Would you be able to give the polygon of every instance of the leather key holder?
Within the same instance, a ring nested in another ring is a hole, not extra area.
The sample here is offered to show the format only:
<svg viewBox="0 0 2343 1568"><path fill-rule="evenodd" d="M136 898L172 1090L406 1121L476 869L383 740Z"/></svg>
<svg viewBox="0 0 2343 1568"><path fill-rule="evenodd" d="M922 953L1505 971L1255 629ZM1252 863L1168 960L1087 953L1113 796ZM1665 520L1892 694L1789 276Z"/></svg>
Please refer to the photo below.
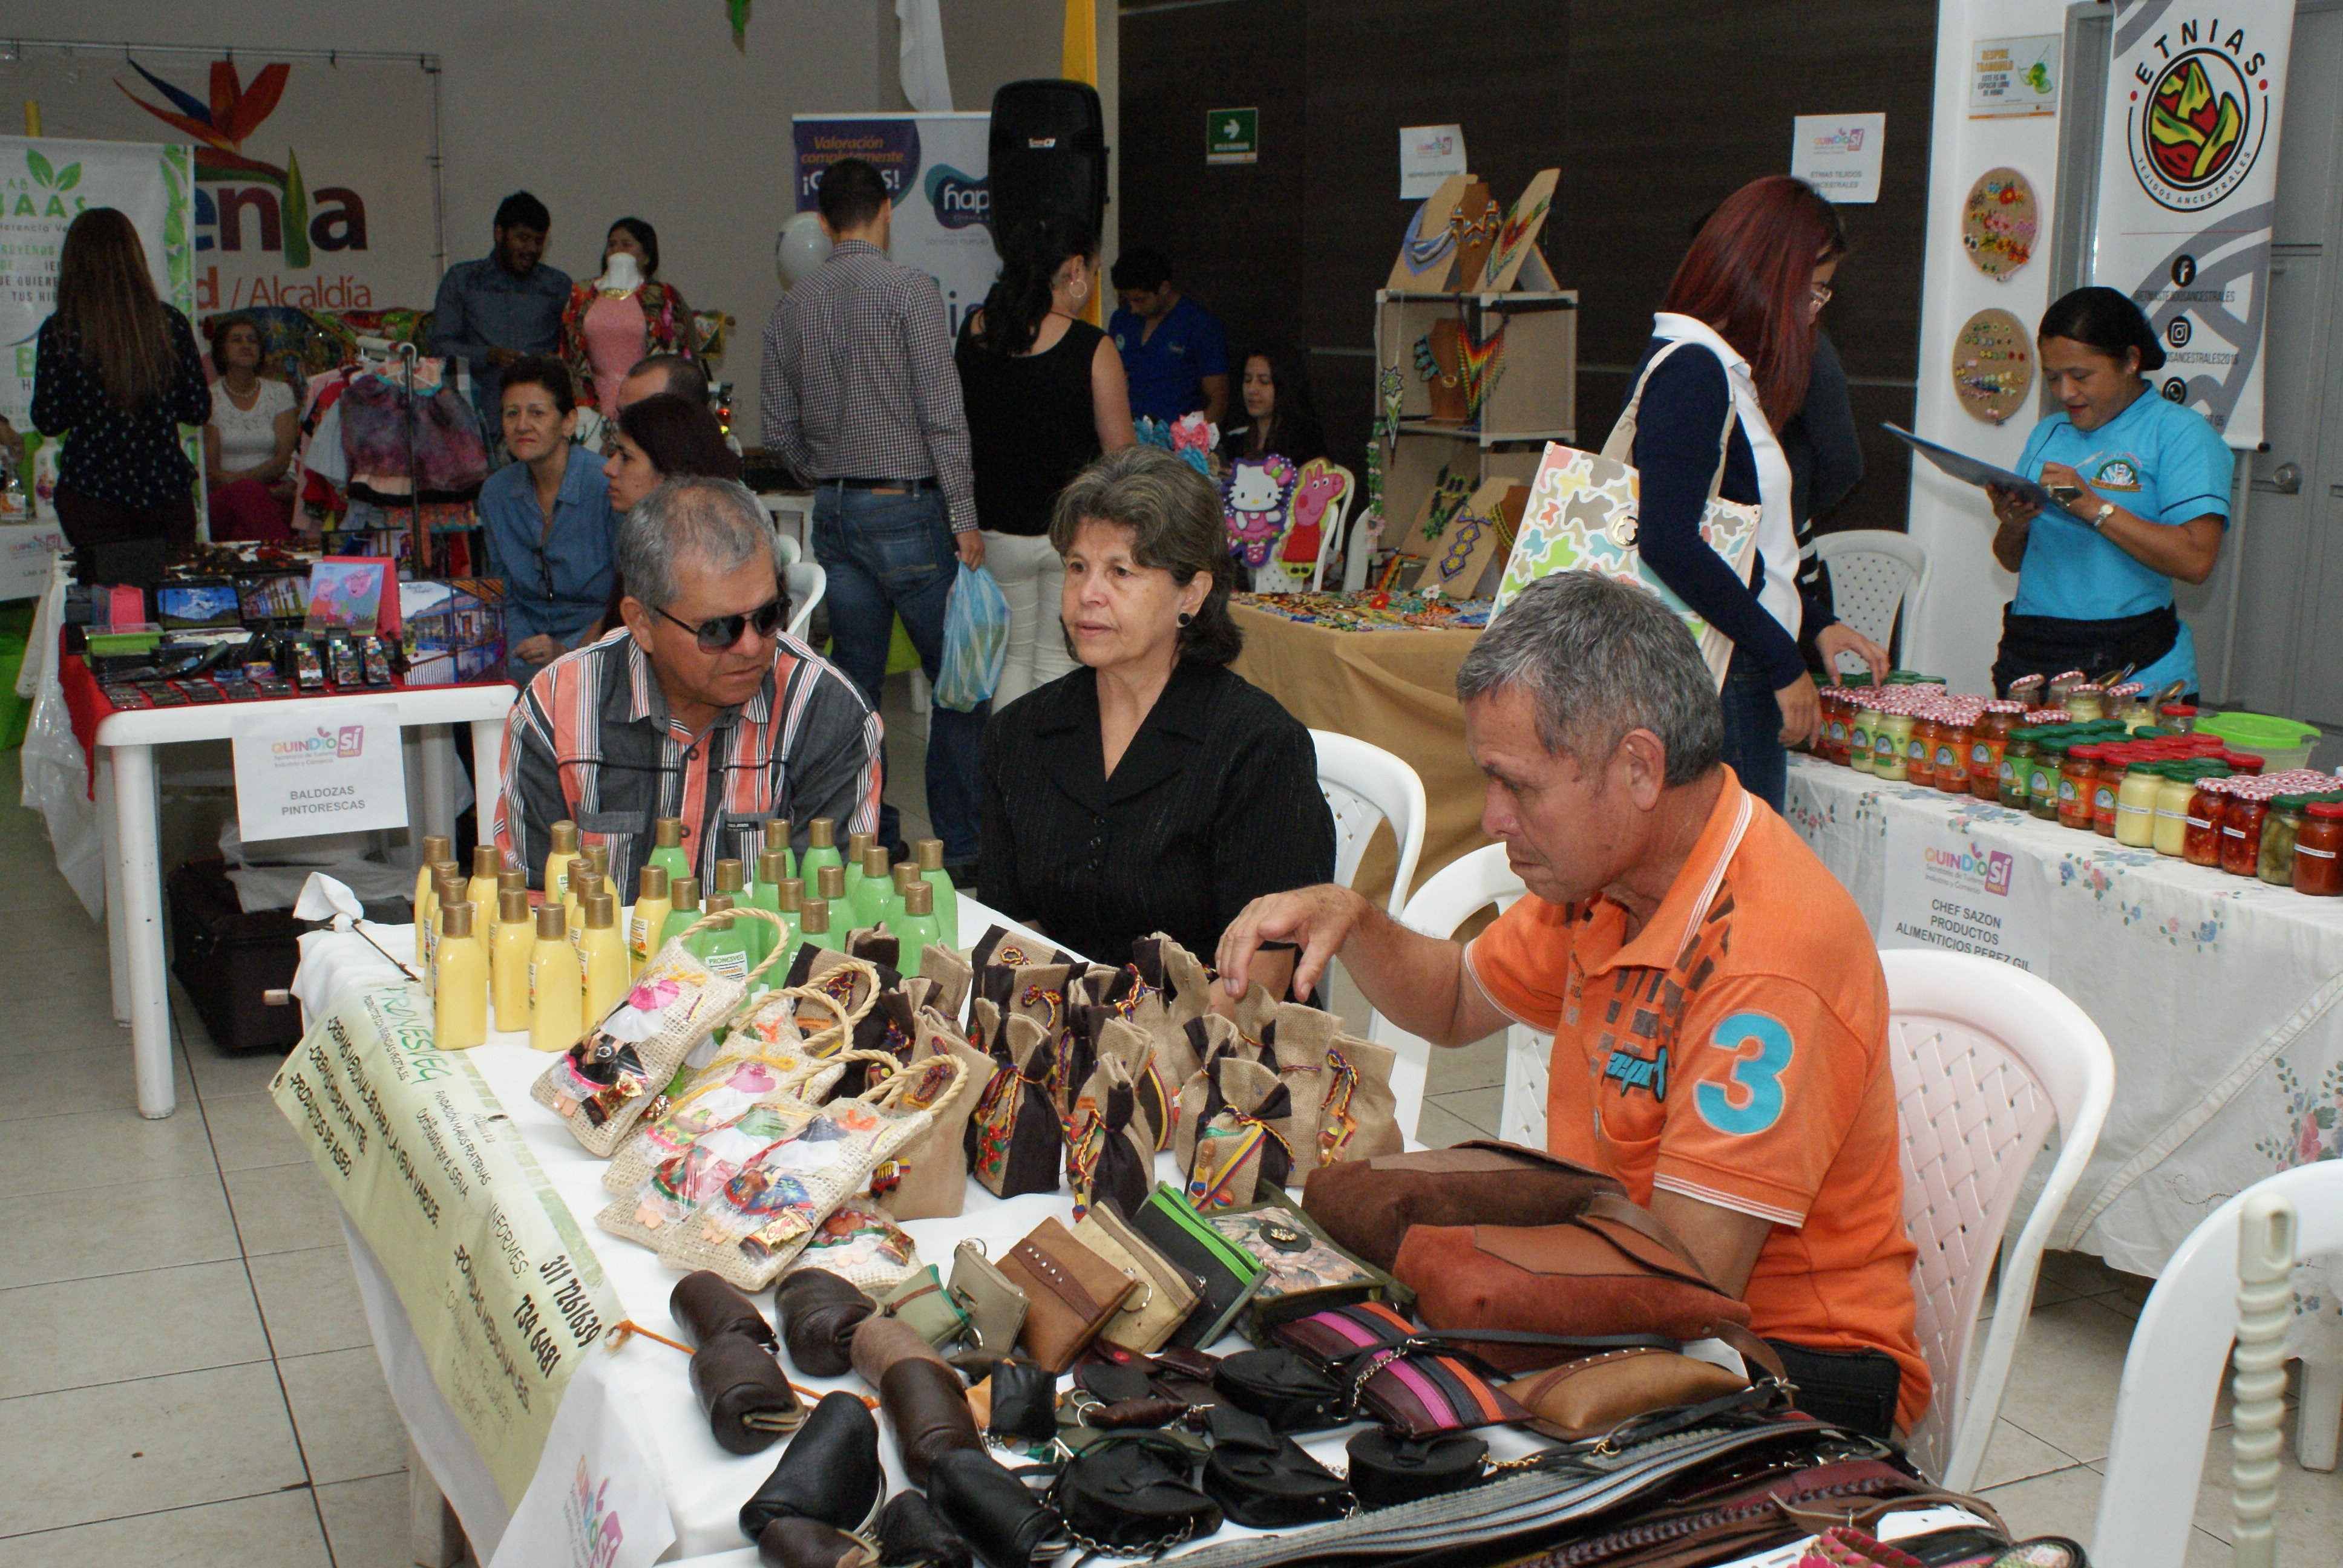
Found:
<svg viewBox="0 0 2343 1568"><path fill-rule="evenodd" d="M1030 1303L1020 1343L1036 1364L1054 1374L1066 1371L1120 1309L1137 1284L1112 1265L1081 1245L1059 1221L1044 1220L1001 1261L1001 1272L1024 1292Z"/></svg>

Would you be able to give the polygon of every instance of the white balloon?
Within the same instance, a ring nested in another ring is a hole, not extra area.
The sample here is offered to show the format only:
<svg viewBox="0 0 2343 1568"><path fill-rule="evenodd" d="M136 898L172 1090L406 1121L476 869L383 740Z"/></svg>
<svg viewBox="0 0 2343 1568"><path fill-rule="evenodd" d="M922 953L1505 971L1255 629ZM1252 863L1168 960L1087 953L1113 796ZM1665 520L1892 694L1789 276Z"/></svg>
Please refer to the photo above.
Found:
<svg viewBox="0 0 2343 1568"><path fill-rule="evenodd" d="M825 262L831 251L831 243L821 228L818 214L802 211L791 216L778 234L776 248L776 267L784 285L789 286L807 277Z"/></svg>

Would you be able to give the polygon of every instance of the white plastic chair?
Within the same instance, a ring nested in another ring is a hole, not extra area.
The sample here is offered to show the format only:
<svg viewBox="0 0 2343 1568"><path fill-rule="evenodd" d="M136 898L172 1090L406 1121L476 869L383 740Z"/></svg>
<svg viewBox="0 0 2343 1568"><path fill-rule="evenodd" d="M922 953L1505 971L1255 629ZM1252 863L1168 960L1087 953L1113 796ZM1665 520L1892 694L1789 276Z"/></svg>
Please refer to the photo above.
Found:
<svg viewBox="0 0 2343 1568"><path fill-rule="evenodd" d="M1926 549L1906 534L1888 530L1845 530L1816 535L1815 549L1830 572L1834 602L1838 618L1884 648L1889 647L1900 604L1907 628L1915 623L1932 578ZM1866 668L1856 655L1840 654L1840 668L1851 672Z"/></svg>
<svg viewBox="0 0 2343 1568"><path fill-rule="evenodd" d="M786 565L782 571L791 602L791 616L786 631L789 637L802 640L809 628L814 610L826 594L826 571L818 562L796 561Z"/></svg>
<svg viewBox="0 0 2343 1568"><path fill-rule="evenodd" d="M2040 977L1974 955L1898 950L1880 953L1890 998L1888 1040L1902 1142L1906 1231L1919 1250L1914 1275L1918 1338L1935 1385L1930 1407L1908 1438L1914 1463L1951 1491L1967 1491L1976 1480L2033 1298L2041 1252L2094 1149L2112 1098L2115 1069L2102 1032L2081 1009ZM2054 1129L2061 1134L2060 1151L2017 1239L2004 1249L2004 1239L2029 1169ZM1996 1251L2002 1256L1997 1310L1972 1378L1963 1373Z"/></svg>
<svg viewBox="0 0 2343 1568"><path fill-rule="evenodd" d="M2295 1256L2301 1258L2343 1250L2343 1162L2328 1161L2296 1168L2265 1179L2228 1200L2197 1225L2169 1259L2133 1331L2121 1379L2090 1553L2093 1561L2137 1568L2179 1568L2187 1552L2207 1438L2237 1318L2238 1236L2244 1204L2256 1194L2281 1193L2296 1210Z"/></svg>
<svg viewBox="0 0 2343 1568"><path fill-rule="evenodd" d="M790 560L802 558L809 546L810 520L813 500L809 493L769 492L759 494L757 498L771 518L779 537L799 547L799 552Z"/></svg>
<svg viewBox="0 0 2343 1568"><path fill-rule="evenodd" d="M1378 822L1389 821L1399 850L1388 907L1395 918L1407 901L1426 832L1428 802L1421 779L1404 759L1366 741L1334 731L1311 730L1315 750L1319 784L1333 817L1338 839L1334 880L1350 886Z"/></svg>
<svg viewBox="0 0 2343 1568"><path fill-rule="evenodd" d="M1319 591L1322 587L1327 560L1331 551L1343 545L1345 538L1343 530L1347 518L1355 508L1358 498L1358 485L1353 472L1343 466L1330 464L1331 471L1343 478L1343 488L1330 505L1322 519L1318 550L1309 585L1312 591Z"/></svg>
<svg viewBox="0 0 2343 1568"><path fill-rule="evenodd" d="M1403 925L1423 934L1444 940L1478 910L1494 902L1502 913L1526 891L1506 862L1504 845L1493 844L1468 853L1434 874L1394 916ZM1432 1045L1377 1014L1370 1014L1366 1038L1397 1051L1391 1080L1396 1104L1395 1121L1404 1136L1413 1138L1423 1102ZM1508 1040L1539 1040L1534 1032L1514 1025ZM1509 1044L1508 1097L1510 1101L1514 1045ZM1542 1113L1544 1100L1542 1086L1537 1098ZM1540 1059L1541 1086L1544 1064Z"/></svg>
<svg viewBox="0 0 2343 1568"><path fill-rule="evenodd" d="M787 535L777 533L775 538L775 558L778 565L784 568L796 564L804 558L802 548L797 539Z"/></svg>

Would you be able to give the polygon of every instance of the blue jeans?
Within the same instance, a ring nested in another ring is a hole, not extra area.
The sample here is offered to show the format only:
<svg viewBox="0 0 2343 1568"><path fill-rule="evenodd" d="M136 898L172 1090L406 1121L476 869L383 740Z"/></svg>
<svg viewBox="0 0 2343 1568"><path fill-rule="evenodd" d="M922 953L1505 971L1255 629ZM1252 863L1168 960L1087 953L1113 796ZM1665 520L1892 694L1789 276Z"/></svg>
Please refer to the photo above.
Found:
<svg viewBox="0 0 2343 1568"><path fill-rule="evenodd" d="M1786 752L1778 737L1784 721L1775 690L1754 658L1736 648L1733 653L1720 697L1723 718L1722 759L1733 768L1744 788L1781 814L1786 789Z"/></svg>
<svg viewBox="0 0 2343 1568"><path fill-rule="evenodd" d="M900 615L930 683L940 673L946 606L960 565L941 497L935 491L890 495L829 485L817 489L812 517L813 557L825 569L833 660L860 688L876 710L895 618ZM930 706L925 775L928 813L950 865L972 864L979 857L977 759L990 704L965 714L936 705ZM889 802L882 805L878 841L890 846L899 839L900 812Z"/></svg>

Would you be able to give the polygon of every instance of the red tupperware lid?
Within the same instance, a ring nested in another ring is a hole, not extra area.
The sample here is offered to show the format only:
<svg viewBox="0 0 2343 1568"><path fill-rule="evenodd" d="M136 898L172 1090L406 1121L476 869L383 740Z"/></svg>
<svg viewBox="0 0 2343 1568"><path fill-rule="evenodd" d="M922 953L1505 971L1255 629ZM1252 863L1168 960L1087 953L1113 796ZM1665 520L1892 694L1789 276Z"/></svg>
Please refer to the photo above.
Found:
<svg viewBox="0 0 2343 1568"><path fill-rule="evenodd" d="M2191 705L2177 703L2170 703L2163 706L2159 710L2162 715L2178 717L2195 717L2199 709Z"/></svg>

